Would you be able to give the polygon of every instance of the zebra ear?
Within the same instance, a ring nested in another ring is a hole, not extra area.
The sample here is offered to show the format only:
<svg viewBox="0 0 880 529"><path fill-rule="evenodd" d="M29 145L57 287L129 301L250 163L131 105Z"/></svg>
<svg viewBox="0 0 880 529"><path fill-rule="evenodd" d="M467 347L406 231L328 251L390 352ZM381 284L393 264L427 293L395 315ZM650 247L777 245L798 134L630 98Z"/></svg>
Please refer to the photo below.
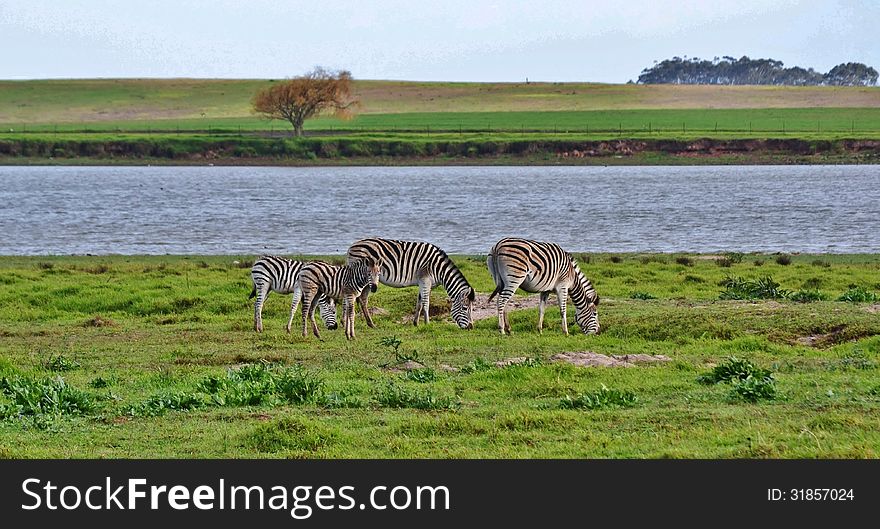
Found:
<svg viewBox="0 0 880 529"><path fill-rule="evenodd" d="M467 297L468 297L469 301L474 302L475 300L475 292L473 288L471 288Z"/></svg>

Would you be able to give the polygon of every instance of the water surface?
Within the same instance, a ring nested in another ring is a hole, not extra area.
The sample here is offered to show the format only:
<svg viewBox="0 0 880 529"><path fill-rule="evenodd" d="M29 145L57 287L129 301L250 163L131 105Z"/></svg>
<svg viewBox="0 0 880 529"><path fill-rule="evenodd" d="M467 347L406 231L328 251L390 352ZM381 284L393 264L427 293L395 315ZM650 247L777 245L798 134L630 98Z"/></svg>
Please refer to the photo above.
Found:
<svg viewBox="0 0 880 529"><path fill-rule="evenodd" d="M178 254L343 253L352 241L368 235L432 241L451 253L484 253L502 236L517 236L556 241L570 251L632 252L639 251L675 252L762 251L855 253L880 251L880 166L776 166L652 167L341 167L288 168L266 167L0 167L0 254Z"/></svg>

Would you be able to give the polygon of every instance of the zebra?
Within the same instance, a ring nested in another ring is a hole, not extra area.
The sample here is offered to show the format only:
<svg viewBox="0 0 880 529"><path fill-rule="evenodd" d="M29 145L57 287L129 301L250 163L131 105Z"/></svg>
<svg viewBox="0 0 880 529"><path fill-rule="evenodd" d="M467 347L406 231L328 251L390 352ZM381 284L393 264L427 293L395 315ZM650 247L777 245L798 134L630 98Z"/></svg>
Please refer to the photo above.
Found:
<svg viewBox="0 0 880 529"><path fill-rule="evenodd" d="M256 298L254 309L254 329L258 332L263 332L262 313L263 306L270 292L274 291L283 294L295 293L291 304L291 312L286 328L287 333L290 333L296 305L300 294L295 292L296 278L304 263L299 261L276 256L265 255L261 257L252 265L251 272L253 287L248 299ZM320 314L327 328L331 330L338 328L335 301L322 296L319 300Z"/></svg>
<svg viewBox="0 0 880 529"><path fill-rule="evenodd" d="M561 313L563 332L568 335L566 304L569 294L576 308L576 320L584 334L599 333L597 308L599 297L590 281L584 276L572 256L555 243L534 241L517 238L504 238L493 246L487 257L487 266L497 286L490 296L489 302L498 294L497 307L501 334L510 334L510 326L505 306L518 287L527 292L540 293L538 331L542 332L545 305L551 291L556 292Z"/></svg>
<svg viewBox="0 0 880 529"><path fill-rule="evenodd" d="M426 242L406 241L378 238L366 238L356 242L347 250L348 260L367 257L379 260L382 268L380 278L382 284L393 287L420 286L413 323L416 327L421 317L428 323L429 319L429 298L431 287L442 284L451 300L451 316L460 329L472 329L472 305L475 299L475 292L461 272L444 251L432 244ZM368 309L369 292L365 291L357 298L368 327L375 327Z"/></svg>
<svg viewBox="0 0 880 529"><path fill-rule="evenodd" d="M346 338L350 340L355 336L354 328L355 300L363 291L369 290L375 292L378 286L380 270L379 262L370 258L352 260L344 266L336 266L318 261L307 263L301 269L296 281L296 291L301 293L303 306L302 310L303 322L303 338L307 337L307 321L311 321L312 330L316 337L321 338L314 318L315 302L321 295L343 303L343 319L345 326ZM294 308L299 301L295 292Z"/></svg>

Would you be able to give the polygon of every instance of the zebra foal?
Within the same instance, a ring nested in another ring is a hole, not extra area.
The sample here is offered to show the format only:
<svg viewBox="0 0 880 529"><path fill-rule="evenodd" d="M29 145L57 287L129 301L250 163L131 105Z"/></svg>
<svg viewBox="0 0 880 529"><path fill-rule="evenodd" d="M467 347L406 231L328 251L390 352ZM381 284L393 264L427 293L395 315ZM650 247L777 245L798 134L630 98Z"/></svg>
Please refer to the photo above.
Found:
<svg viewBox="0 0 880 529"><path fill-rule="evenodd" d="M380 282L384 285L398 288L419 285L419 291L413 323L416 327L422 316L426 324L429 320L429 298L432 287L436 285L443 285L451 301L451 317L461 329L473 329L472 316L472 304L475 299L475 292L461 272L444 251L431 243L412 241L403 241L379 238L368 238L357 241L347 251L349 261L366 258L370 258L379 262L381 266ZM357 299L368 326L375 327L368 309L369 291L364 290Z"/></svg>
<svg viewBox="0 0 880 529"><path fill-rule="evenodd" d="M370 258L353 260L344 266L335 266L324 262L316 261L305 264L297 277L297 292L301 292L303 324L303 338L308 336L307 325L310 320L313 333L320 339L320 335L314 318L315 301L322 296L343 302L343 318L347 340L355 337L354 327L355 299L364 291L376 292L379 280L380 266L378 262ZM293 311L300 299L295 295Z"/></svg>
<svg viewBox="0 0 880 529"><path fill-rule="evenodd" d="M599 297L590 281L585 277L572 257L557 244L516 238L506 238L497 242L490 251L487 258L487 266L496 284L496 288L489 298L489 302L498 294L497 307L501 334L510 334L510 326L506 310L506 304L518 288L531 293L540 293L538 332L542 330L546 302L551 291L556 292L561 313L563 332L568 335L566 305L569 295L576 308L576 320L584 334L599 333L597 308Z"/></svg>
<svg viewBox="0 0 880 529"><path fill-rule="evenodd" d="M248 299L256 298L254 309L254 329L258 332L263 332L262 313L263 306L271 290L280 294L295 294L291 303L291 313L285 330L290 333L294 313L299 297L299 293L295 291L296 279L304 263L299 261L276 256L265 255L259 258L253 265L251 269L253 288ZM328 329L332 330L337 328L337 322L335 302L325 297L320 297L319 304L321 317Z"/></svg>

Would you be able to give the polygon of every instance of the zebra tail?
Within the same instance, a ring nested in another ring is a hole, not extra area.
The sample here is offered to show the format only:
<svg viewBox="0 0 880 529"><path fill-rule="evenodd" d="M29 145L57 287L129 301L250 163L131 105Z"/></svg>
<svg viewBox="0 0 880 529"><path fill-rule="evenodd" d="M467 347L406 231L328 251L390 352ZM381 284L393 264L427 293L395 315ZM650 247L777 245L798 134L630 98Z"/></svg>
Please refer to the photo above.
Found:
<svg viewBox="0 0 880 529"><path fill-rule="evenodd" d="M254 286L252 290L252 291L248 297L248 299L253 299L256 295L256 286Z"/></svg>
<svg viewBox="0 0 880 529"><path fill-rule="evenodd" d="M489 297L487 301L491 302L493 298L503 290L503 281L499 284L499 273L496 267L495 257L490 253L487 258L489 271L493 278L496 284L496 288Z"/></svg>

